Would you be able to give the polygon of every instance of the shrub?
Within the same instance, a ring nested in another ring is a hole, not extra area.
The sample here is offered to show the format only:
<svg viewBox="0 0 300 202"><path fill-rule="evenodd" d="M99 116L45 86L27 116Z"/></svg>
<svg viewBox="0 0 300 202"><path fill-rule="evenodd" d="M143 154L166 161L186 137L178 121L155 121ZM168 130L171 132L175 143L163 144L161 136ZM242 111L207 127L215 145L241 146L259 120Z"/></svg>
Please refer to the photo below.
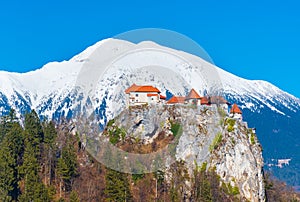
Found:
<svg viewBox="0 0 300 202"><path fill-rule="evenodd" d="M239 189L237 186L234 186L231 191L232 195L236 195L240 194Z"/></svg>
<svg viewBox="0 0 300 202"><path fill-rule="evenodd" d="M116 120L112 119L107 123L107 127L111 127L115 122L115 121Z"/></svg>
<svg viewBox="0 0 300 202"><path fill-rule="evenodd" d="M139 180L144 178L145 174L132 174L132 179L134 182L135 183Z"/></svg>
<svg viewBox="0 0 300 202"><path fill-rule="evenodd" d="M251 145L254 145L255 143L255 134L251 128L249 129L248 130L247 136L249 139L249 133L250 135L250 141Z"/></svg>
<svg viewBox="0 0 300 202"><path fill-rule="evenodd" d="M211 152L218 147L222 140L222 133L220 132L218 132L209 148L210 152Z"/></svg>
<svg viewBox="0 0 300 202"><path fill-rule="evenodd" d="M254 133L251 133L250 140L250 142L253 146L255 143L255 137Z"/></svg>
<svg viewBox="0 0 300 202"><path fill-rule="evenodd" d="M229 118L227 119L226 120L226 125L229 125L234 126L236 122L236 120L234 119Z"/></svg>
<svg viewBox="0 0 300 202"><path fill-rule="evenodd" d="M200 169L202 173L203 172L206 171L207 167L207 162L204 162L201 167Z"/></svg>
<svg viewBox="0 0 300 202"><path fill-rule="evenodd" d="M227 183L229 184L223 182L222 184L222 188L226 194L230 195L235 196L239 194L240 194L239 188L236 186L232 187L230 183Z"/></svg>
<svg viewBox="0 0 300 202"><path fill-rule="evenodd" d="M173 134L175 136L182 133L183 131L182 132L182 128L181 124L177 123L171 123L171 131Z"/></svg>
<svg viewBox="0 0 300 202"><path fill-rule="evenodd" d="M230 132L234 131L234 126L236 122L236 120L234 119L226 119L225 125L226 123L227 127L227 131Z"/></svg>
<svg viewBox="0 0 300 202"><path fill-rule="evenodd" d="M234 131L234 127L230 125L228 125L227 130L229 132L230 132Z"/></svg>
<svg viewBox="0 0 300 202"><path fill-rule="evenodd" d="M114 145L119 142L120 136L117 134L113 132L110 133L110 138L109 139L110 143L112 143Z"/></svg>
<svg viewBox="0 0 300 202"><path fill-rule="evenodd" d="M109 139L111 143L115 145L117 143L121 140L120 139L124 140L126 136L126 132L125 129L117 127L114 127L113 130L109 131Z"/></svg>
<svg viewBox="0 0 300 202"><path fill-rule="evenodd" d="M165 124L164 121L161 121L160 124L160 128L163 128Z"/></svg>

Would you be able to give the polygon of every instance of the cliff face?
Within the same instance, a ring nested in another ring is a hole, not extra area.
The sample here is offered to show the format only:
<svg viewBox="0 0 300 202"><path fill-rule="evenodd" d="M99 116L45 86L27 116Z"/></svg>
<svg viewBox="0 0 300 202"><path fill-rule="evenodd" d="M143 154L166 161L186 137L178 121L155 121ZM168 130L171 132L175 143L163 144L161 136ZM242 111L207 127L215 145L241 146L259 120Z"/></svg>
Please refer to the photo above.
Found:
<svg viewBox="0 0 300 202"><path fill-rule="evenodd" d="M265 193L264 189L262 168L263 166L263 161L261 148L258 143L255 134L250 130L243 124L239 122L235 124L235 128L233 132L224 131L222 141L217 149L213 151L210 157L210 166L215 167L217 172L223 181L232 184L230 185L238 187L243 196L247 199L251 199L251 201L263 201L265 197Z"/></svg>
<svg viewBox="0 0 300 202"><path fill-rule="evenodd" d="M206 107L204 106L198 107L190 105L167 106L159 105L154 106L134 107L124 110L119 116L114 119L114 124L126 131L127 138L139 139L142 144L147 145L155 143L163 148L167 144L161 144L158 140L164 138L159 135L163 134L170 141L177 138L175 159L179 161L183 160L191 177L196 167L205 165L207 170L214 170L220 177L220 185L226 188L242 200L257 201L265 201L265 194L262 169L263 165L262 151L257 139L254 131L248 128L246 123L239 120L229 118L226 113L222 108L215 106ZM169 165L166 164L167 169Z"/></svg>
<svg viewBox="0 0 300 202"><path fill-rule="evenodd" d="M206 108L198 109L199 111L189 109L185 107L176 109L181 111L181 117L183 121L183 133L178 144L176 154L178 159L185 160L191 169L196 162L199 166L204 163L207 164L207 169L215 169L216 173L220 176L223 182L223 186L237 187L240 193L241 197L253 201L264 201L265 197L265 193L263 181L263 174L262 170L263 166L262 150L254 131L248 128L246 123L239 120L229 118L226 113L221 109L214 106Z"/></svg>
<svg viewBox="0 0 300 202"><path fill-rule="evenodd" d="M210 157L210 166L216 168L216 171L224 182L230 183L230 185L238 187L243 196L247 199L254 201L264 201L265 197L264 183L263 178L263 165L262 150L260 145L253 130L248 128L247 129L247 124L239 121L235 122L232 129L231 126L230 119L225 119L224 129L222 133L223 136L222 141L218 147L212 153Z"/></svg>

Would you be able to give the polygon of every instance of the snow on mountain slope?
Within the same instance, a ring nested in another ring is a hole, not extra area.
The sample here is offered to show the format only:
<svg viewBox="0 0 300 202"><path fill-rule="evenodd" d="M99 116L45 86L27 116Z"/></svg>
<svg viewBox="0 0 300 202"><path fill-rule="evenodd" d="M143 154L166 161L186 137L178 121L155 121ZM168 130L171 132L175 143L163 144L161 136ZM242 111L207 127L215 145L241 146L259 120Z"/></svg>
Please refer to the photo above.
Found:
<svg viewBox="0 0 300 202"><path fill-rule="evenodd" d="M34 108L41 117L58 120L62 117L73 118L80 112L92 110L97 115L97 119L103 128L109 119L118 114L125 105L125 97L124 90L133 83L142 85L149 84L158 87L165 96L167 91L177 95L186 95L191 88L196 89L200 95L209 94L222 94L231 102L237 102L243 109L243 115L248 124L257 128L259 138L264 148L264 157L267 163L273 159L286 158L291 158L290 171L279 169L277 176L281 176L292 185L300 185L300 178L295 171L300 169L300 148L297 142L299 142L300 100L265 81L248 80L238 77L215 66L194 55L166 47L147 41L137 44L115 39L105 39L88 48L68 61L48 63L40 69L26 73L13 73L0 71L0 116L8 113L11 108L15 108L19 116ZM282 149L285 145L289 146Z"/></svg>
<svg viewBox="0 0 300 202"><path fill-rule="evenodd" d="M286 108L294 112L298 111L300 108L300 99L288 93L281 90L275 86L268 82L260 80L247 80L236 76L219 68L218 67L219 74L221 78L223 85L224 89L224 93L230 98L235 98L233 99L239 100L239 103L243 103L242 108L247 108L254 112L259 110L261 108L267 107L274 111L283 115L286 114L276 107L278 104L282 105ZM264 104L262 105L258 103Z"/></svg>
<svg viewBox="0 0 300 202"><path fill-rule="evenodd" d="M42 68L35 71L30 72L21 74L18 73L0 72L1 83L1 87L0 91L8 98L8 104L12 107L18 109L18 100L23 98L30 108L35 109L46 99L48 99L51 94L54 100L60 95L62 95L67 91L73 88L78 73L80 69L81 64L74 62L67 62L65 61L60 63L56 62L50 63L46 65Z"/></svg>
<svg viewBox="0 0 300 202"><path fill-rule="evenodd" d="M291 95L264 81L254 81L243 79L225 71L207 62L196 56L180 51L161 46L152 42L144 42L136 44L125 41L113 39L105 39L88 48L78 55L67 61L49 63L40 69L26 73L21 73L0 72L0 107L2 115L7 113L8 106L16 108L19 113L24 113L26 110L35 109L40 112L40 115L52 118L54 113L59 109L60 111L59 115L67 115L69 109L74 109L83 103L79 100L76 102L71 100L65 101L69 97L78 98L79 92L75 90L74 85L79 83L88 82L80 87L84 88L91 84L98 84L98 87L93 86L92 92L96 93L92 98L99 103L98 109L105 100L108 115L113 109L111 101L124 106L124 89L134 82L142 84L150 84L155 85L161 89L163 93L168 90L175 94L185 94L187 90L193 87L202 94L206 91L213 95L217 91L223 91L227 97L236 99L243 103L242 107L255 111L265 107L277 112L277 113L284 114L278 106L279 104L294 112L300 109L299 99Z"/></svg>

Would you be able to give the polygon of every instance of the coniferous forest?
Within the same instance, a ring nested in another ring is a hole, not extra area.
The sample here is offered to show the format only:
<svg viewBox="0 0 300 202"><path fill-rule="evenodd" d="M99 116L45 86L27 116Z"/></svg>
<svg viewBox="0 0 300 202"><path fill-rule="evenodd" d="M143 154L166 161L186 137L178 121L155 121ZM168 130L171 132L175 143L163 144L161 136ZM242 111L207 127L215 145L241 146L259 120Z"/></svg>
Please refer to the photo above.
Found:
<svg viewBox="0 0 300 202"><path fill-rule="evenodd" d="M154 173L140 174L125 174L105 167L93 159L83 147L77 134L72 133L73 125L67 122L57 125L53 122L41 121L34 110L27 114L20 120L16 116L13 109L9 114L1 118L0 129L0 201L32 201L36 202L57 201L68 201L72 202L81 201L205 201L241 201L238 190L222 185L217 174L212 170L207 172L204 164L195 169L193 176L189 176L184 162L175 162L168 171L167 180L165 171L158 170ZM283 183L276 180L266 174L265 180L267 201L296 201L297 194ZM190 187L186 186L186 181L190 181Z"/></svg>

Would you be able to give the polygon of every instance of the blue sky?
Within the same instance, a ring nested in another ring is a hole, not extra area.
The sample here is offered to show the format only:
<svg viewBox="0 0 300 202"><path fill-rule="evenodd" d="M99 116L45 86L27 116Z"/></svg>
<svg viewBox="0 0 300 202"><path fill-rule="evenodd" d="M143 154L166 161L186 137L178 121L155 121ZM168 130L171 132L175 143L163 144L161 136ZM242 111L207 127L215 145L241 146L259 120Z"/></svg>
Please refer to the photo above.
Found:
<svg viewBox="0 0 300 202"><path fill-rule="evenodd" d="M66 60L98 41L132 29L145 28L151 27L169 29L183 34L193 39L203 47L218 66L239 76L250 79L260 79L268 81L300 98L299 78L300 74L300 2L296 0L281 1L277 0L269 1L243 0L219 1L215 0L195 1L143 1L139 0L121 1L95 1L87 0L83 1L57 0L22 1L13 0L0 2L0 70L23 72L39 68L48 62Z"/></svg>

